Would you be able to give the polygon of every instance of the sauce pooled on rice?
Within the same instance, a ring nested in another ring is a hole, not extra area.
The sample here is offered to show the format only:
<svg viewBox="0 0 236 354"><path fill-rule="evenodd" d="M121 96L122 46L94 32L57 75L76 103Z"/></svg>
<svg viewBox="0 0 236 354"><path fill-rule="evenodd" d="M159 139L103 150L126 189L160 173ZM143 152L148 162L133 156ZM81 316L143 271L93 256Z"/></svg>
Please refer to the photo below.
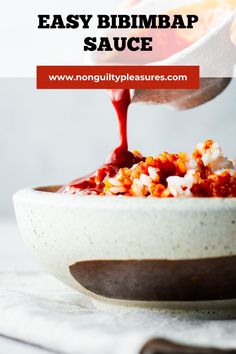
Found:
<svg viewBox="0 0 236 354"><path fill-rule="evenodd" d="M146 197L236 197L236 166L234 162L226 157L217 143L211 140L206 141L197 145L193 153L189 155L183 152L175 154L164 152L154 157L144 157L137 151L131 152L128 150L127 127L127 114L130 101L130 95L129 90L111 91L112 95L112 102L116 111L119 123L120 137L120 144L107 159L105 164L95 172L85 177L77 179L65 186L59 191L67 194L80 195L122 196Z"/></svg>

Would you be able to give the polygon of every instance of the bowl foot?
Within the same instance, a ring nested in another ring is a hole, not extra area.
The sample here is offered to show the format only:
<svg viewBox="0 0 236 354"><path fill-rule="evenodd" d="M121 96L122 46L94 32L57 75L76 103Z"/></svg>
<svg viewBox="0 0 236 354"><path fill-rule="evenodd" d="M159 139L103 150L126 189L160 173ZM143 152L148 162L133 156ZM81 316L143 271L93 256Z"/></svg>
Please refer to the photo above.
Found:
<svg viewBox="0 0 236 354"><path fill-rule="evenodd" d="M127 301L111 299L103 299L93 298L92 303L95 308L101 311L112 312L148 312L154 312L162 314L175 315L194 318L197 319L236 319L236 299L215 301L189 302L147 302Z"/></svg>

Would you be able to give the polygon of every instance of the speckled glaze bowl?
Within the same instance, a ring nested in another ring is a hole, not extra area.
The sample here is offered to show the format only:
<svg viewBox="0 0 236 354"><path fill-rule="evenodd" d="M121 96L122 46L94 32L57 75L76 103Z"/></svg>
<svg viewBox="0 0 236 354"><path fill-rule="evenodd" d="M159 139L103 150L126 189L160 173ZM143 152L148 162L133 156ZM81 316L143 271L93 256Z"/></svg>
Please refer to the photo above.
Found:
<svg viewBox="0 0 236 354"><path fill-rule="evenodd" d="M214 304L223 301L232 305L236 296L236 199L211 198L165 199L88 196L72 196L55 193L59 186L20 190L13 196L17 220L25 242L46 269L63 282L97 300L128 305L150 305L174 306L188 304Z"/></svg>

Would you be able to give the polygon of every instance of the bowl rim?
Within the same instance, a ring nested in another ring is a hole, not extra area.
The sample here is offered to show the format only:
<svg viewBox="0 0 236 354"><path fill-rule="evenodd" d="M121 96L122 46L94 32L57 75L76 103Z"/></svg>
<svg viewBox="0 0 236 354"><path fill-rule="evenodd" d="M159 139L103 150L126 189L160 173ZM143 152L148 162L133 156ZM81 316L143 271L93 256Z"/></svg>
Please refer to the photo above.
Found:
<svg viewBox="0 0 236 354"><path fill-rule="evenodd" d="M42 204L50 206L61 207L61 206L69 208L82 207L117 208L126 208L139 209L154 208L167 209L165 208L190 209L203 209L208 210L209 208L214 209L220 209L218 208L226 209L231 208L236 210L236 198L208 197L180 198L151 198L139 197L117 196L77 195L71 195L60 193L56 193L55 191L59 189L62 185L53 185L49 186L27 187L16 192L13 196L14 205L18 202L24 202L34 204ZM54 192L48 191L51 189L55 190Z"/></svg>

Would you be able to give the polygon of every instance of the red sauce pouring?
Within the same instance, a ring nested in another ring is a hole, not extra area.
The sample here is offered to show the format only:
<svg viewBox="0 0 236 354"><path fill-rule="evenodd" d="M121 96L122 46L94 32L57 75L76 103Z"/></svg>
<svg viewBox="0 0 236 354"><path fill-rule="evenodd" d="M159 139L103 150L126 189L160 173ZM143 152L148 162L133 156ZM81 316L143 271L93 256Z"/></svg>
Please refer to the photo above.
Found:
<svg viewBox="0 0 236 354"><path fill-rule="evenodd" d="M111 100L117 114L119 126L120 142L119 146L115 148L104 164L97 171L83 177L77 179L71 182L68 186L84 191L83 195L84 194L98 194L103 190L103 185L102 181L104 180L105 176L113 177L117 172L120 168L125 167L129 168L143 159L137 156L128 150L127 125L127 118L128 110L130 103L130 93L128 89L125 90L108 90L111 95ZM97 180L101 180L101 189L95 181L95 177ZM58 192L62 192L66 189L63 186Z"/></svg>

